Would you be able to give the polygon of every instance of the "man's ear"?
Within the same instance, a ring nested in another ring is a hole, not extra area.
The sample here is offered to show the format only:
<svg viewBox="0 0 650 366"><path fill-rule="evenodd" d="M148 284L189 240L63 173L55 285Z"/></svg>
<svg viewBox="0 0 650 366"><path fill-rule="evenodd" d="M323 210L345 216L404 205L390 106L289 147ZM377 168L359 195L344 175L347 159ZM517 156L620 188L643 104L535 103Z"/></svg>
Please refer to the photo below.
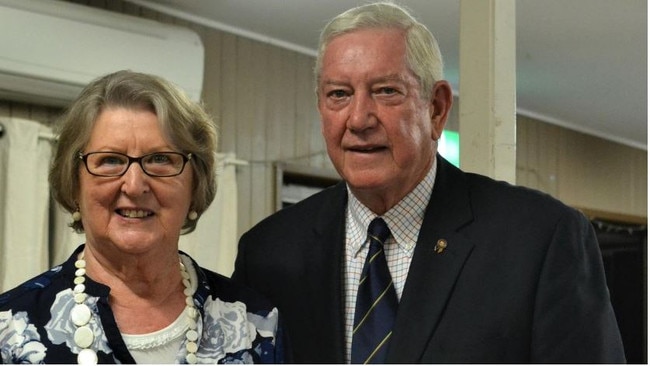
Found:
<svg viewBox="0 0 650 366"><path fill-rule="evenodd" d="M437 141L441 137L450 111L453 103L453 98L452 89L449 83L445 80L440 80L434 84L430 99L430 119L432 126L432 139Z"/></svg>

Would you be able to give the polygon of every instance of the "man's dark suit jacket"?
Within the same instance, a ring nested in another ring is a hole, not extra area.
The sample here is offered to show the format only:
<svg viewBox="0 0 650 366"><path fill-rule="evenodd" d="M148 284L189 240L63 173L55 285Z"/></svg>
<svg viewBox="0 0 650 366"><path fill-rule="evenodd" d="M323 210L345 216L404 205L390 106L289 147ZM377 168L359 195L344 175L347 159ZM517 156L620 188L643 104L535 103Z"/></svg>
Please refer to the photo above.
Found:
<svg viewBox="0 0 650 366"><path fill-rule="evenodd" d="M599 248L590 222L579 212L542 193L462 172L438 155L438 169L434 187L419 236L401 300L387 359L388 363L620 363L625 361L621 339L609 298ZM345 185L341 183L268 217L242 236L233 277L262 292L279 308L291 346L295 363L344 363L343 262L347 194ZM439 254L433 249L440 238L446 240L447 248Z"/></svg>

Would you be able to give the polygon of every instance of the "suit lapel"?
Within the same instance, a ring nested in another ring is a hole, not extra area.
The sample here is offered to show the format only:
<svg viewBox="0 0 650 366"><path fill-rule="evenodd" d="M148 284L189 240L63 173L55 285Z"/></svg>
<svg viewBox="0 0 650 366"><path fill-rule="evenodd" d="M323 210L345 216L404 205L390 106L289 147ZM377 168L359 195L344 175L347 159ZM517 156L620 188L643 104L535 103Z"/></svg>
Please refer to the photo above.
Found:
<svg viewBox="0 0 650 366"><path fill-rule="evenodd" d="M473 245L465 240L458 230L472 220L472 213L469 200L469 193L464 174L438 155L438 170L434 187L424 218L400 304L387 360L388 363L418 363L441 317L456 280L467 257L472 251ZM435 250L438 240L446 240L447 247L439 253Z"/></svg>
<svg viewBox="0 0 650 366"><path fill-rule="evenodd" d="M305 297L313 301L305 303L314 313L313 319L323 323L314 323L310 325L321 329L318 353L327 357L329 359L319 361L325 363L345 363L344 317L342 310L343 298L341 265L345 241L345 207L347 200L347 193L344 182L332 188L335 194L326 196L327 200L323 202L320 210L312 219L314 223L313 237L304 253L304 261L307 265L305 279L314 279L305 290L309 295Z"/></svg>

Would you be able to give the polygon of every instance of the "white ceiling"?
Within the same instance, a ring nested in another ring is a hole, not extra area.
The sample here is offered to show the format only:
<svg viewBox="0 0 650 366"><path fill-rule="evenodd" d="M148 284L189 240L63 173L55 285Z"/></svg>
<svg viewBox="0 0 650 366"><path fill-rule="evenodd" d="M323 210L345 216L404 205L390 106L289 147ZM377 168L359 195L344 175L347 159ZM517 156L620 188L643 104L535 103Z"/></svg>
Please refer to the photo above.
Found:
<svg viewBox="0 0 650 366"><path fill-rule="evenodd" d="M647 150L647 0L516 0L517 54L517 107L518 113L631 146ZM332 16L364 1L350 0L127 0L137 4L203 24L308 54L314 56L320 29ZM446 77L458 92L459 0L401 0L437 37L445 59Z"/></svg>

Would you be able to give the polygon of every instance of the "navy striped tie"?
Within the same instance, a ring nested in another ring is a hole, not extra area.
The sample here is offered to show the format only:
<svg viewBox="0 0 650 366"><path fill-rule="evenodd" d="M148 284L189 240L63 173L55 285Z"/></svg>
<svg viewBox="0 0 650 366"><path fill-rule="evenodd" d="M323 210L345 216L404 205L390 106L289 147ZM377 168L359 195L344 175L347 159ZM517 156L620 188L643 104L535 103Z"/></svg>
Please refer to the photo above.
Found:
<svg viewBox="0 0 650 366"><path fill-rule="evenodd" d="M378 363L384 363L397 310L398 302L395 290L386 260L383 248L383 244L390 235L390 231L383 219L377 217L369 224L368 233L370 240L369 250L359 283L354 322L351 360L353 364Z"/></svg>

